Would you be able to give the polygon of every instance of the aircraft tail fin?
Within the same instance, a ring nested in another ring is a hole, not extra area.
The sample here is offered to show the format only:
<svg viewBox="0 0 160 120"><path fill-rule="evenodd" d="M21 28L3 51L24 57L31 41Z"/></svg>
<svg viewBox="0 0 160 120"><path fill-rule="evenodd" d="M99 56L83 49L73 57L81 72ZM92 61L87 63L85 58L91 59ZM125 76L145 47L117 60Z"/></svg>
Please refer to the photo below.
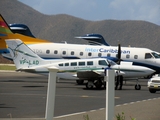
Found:
<svg viewBox="0 0 160 120"><path fill-rule="evenodd" d="M11 30L10 29L10 28L5 20L0 13L0 36L7 36L7 34L13 34Z"/></svg>
<svg viewBox="0 0 160 120"><path fill-rule="evenodd" d="M110 46L105 40L102 35L98 34L87 34L79 37L74 37L76 38L80 38L86 40L87 40L90 45L98 45L103 46L101 45Z"/></svg>
<svg viewBox="0 0 160 120"><path fill-rule="evenodd" d="M30 67L35 68L33 67L38 67L38 65L42 65L46 64L47 61L46 61L41 58L36 54L25 44L19 39L7 39L6 41L5 39L7 46L8 44L8 48L14 62L16 66L17 70L20 69L29 69Z"/></svg>

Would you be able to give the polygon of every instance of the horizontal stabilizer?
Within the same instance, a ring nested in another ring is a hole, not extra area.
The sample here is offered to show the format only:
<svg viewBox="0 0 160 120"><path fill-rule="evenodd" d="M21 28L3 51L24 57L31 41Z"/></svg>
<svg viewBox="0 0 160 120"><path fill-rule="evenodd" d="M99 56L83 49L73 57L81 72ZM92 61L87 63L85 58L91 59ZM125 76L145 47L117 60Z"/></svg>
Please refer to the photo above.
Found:
<svg viewBox="0 0 160 120"><path fill-rule="evenodd" d="M87 34L82 36L76 37L75 38L83 39L88 41L89 45L97 45L101 46L106 45L104 46L109 46L108 42L107 44L102 35L98 34Z"/></svg>

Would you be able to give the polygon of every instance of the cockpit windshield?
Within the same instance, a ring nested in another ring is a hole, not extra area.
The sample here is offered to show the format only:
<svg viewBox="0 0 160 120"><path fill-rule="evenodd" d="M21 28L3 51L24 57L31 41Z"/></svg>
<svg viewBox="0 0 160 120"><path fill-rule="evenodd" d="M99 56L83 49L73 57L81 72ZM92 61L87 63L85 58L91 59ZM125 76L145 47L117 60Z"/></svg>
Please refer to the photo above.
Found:
<svg viewBox="0 0 160 120"><path fill-rule="evenodd" d="M156 58L160 58L160 54L155 52L150 53Z"/></svg>
<svg viewBox="0 0 160 120"><path fill-rule="evenodd" d="M108 64L106 60L100 60L98 61L99 65L108 66Z"/></svg>
<svg viewBox="0 0 160 120"><path fill-rule="evenodd" d="M113 61L109 60L107 60L111 66L115 65L117 64Z"/></svg>

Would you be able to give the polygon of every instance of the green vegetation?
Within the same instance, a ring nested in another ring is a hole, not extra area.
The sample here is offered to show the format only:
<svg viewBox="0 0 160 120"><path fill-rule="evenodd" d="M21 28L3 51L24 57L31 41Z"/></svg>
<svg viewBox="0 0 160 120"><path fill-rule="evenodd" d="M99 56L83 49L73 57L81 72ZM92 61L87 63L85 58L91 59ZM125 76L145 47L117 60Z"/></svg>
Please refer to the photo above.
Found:
<svg viewBox="0 0 160 120"><path fill-rule="evenodd" d="M124 112L121 113L123 114L119 114L119 112L116 116L117 120L125 120ZM136 120L136 118L129 117L132 119L130 120Z"/></svg>
<svg viewBox="0 0 160 120"><path fill-rule="evenodd" d="M10 65L6 64L7 65L4 64L2 65L0 65L0 70L16 70L16 67L14 65Z"/></svg>
<svg viewBox="0 0 160 120"><path fill-rule="evenodd" d="M84 120L89 120L89 118L88 114L83 116Z"/></svg>

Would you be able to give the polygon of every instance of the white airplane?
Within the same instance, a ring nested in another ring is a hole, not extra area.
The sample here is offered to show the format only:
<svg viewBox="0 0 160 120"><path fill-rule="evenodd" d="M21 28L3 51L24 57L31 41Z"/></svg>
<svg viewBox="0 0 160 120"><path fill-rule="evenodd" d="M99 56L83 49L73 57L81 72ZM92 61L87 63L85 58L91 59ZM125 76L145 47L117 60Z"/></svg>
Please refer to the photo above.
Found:
<svg viewBox="0 0 160 120"><path fill-rule="evenodd" d="M122 76L125 78L141 77L146 76L155 72L155 71L149 68L140 66L133 66L132 63L122 62L124 64L119 65L110 60L106 60L105 58L101 58L83 59L79 59L69 60L65 59L53 60L45 60L41 58L36 54L26 45L20 40L18 39L7 39L6 42L11 55L14 62L18 71L23 71L35 73L47 73L49 72L47 68L53 66L59 68L59 73L58 71L57 76L61 78L62 77L64 72L75 72L71 75L81 80L86 80L88 81L86 85L87 88L93 88L94 84L97 88L101 88L103 84L104 85L105 85L104 76L104 68L107 69L113 69L118 76Z"/></svg>

